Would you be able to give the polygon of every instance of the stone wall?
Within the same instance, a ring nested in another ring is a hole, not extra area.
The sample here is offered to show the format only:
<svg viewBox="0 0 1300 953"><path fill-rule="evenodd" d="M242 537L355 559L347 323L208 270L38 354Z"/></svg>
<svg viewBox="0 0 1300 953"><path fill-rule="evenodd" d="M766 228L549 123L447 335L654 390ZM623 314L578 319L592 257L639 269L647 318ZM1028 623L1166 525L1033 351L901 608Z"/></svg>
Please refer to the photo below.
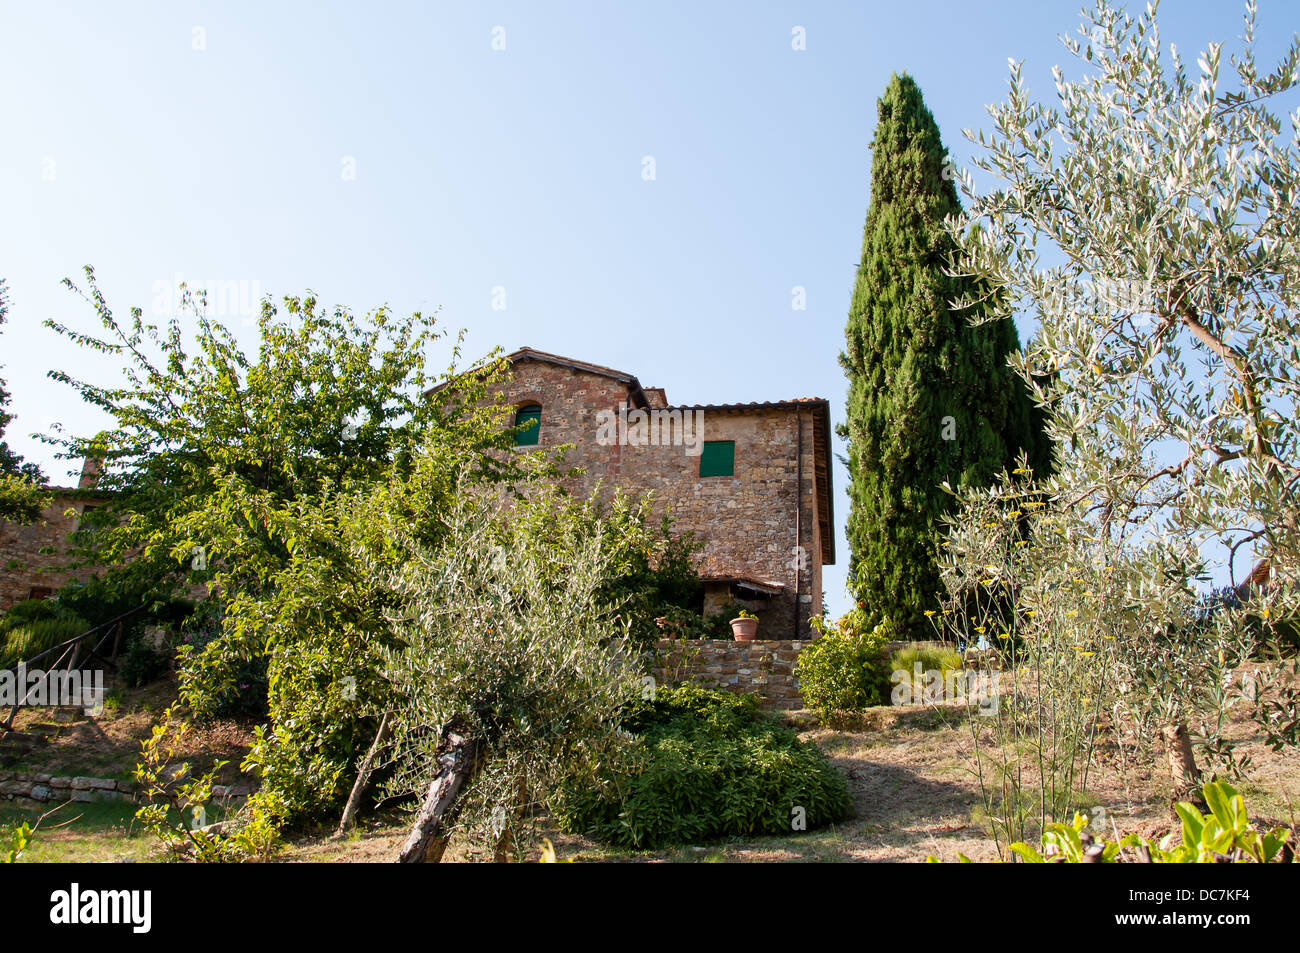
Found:
<svg viewBox="0 0 1300 953"><path fill-rule="evenodd" d="M784 640L756 640L748 642L729 640L684 640L662 639L657 645L657 661L651 672L660 684L671 686L686 682L741 694L755 694L761 698L763 709L796 710L804 707L794 669L799 652L810 643L806 641Z"/></svg>
<svg viewBox="0 0 1300 953"><path fill-rule="evenodd" d="M71 801L87 802L121 800L136 801L136 785L130 781L80 776L61 776L38 773L27 773L0 770L0 801L14 801L19 806L26 807ZM213 800L225 804L238 804L243 802L251 792L251 788L243 785L235 786L214 785L212 789Z"/></svg>
<svg viewBox="0 0 1300 953"><path fill-rule="evenodd" d="M68 538L75 530L85 508L103 502L103 498L72 490L55 490L50 505L43 510L39 519L31 524L19 524L0 519L0 611L6 610L16 602L48 594L75 579L84 580L89 573L68 573L61 568L67 558L65 554Z"/></svg>

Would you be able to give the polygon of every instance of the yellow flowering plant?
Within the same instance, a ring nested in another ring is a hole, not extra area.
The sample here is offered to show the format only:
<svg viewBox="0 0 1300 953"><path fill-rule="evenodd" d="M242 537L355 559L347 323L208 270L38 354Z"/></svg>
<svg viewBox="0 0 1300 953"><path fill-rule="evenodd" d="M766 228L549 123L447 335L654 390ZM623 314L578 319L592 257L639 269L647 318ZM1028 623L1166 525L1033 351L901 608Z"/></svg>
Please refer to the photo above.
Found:
<svg viewBox="0 0 1300 953"><path fill-rule="evenodd" d="M1196 725L1201 744L1216 767L1238 772L1246 764L1222 738L1223 714L1242 701L1240 690L1224 688L1225 678L1251 652L1251 638L1239 615L1228 613L1198 620L1196 594L1188 582L1200 572L1197 554L1169 539L1150 539L1104 519L1103 509L1074 506L1060 479L1043 484L1025 467L989 488L956 490L957 503L940 561L947 595L931 622L941 640L965 646L986 638L995 655L1002 702L991 717L970 720L978 778L994 838L1001 848L1035 838L1051 824L1067 822L1080 805L1101 744L1117 746L1122 771L1152 760L1175 726ZM1180 794L1200 775L1195 766L1170 760L1170 773ZM1018 513L1014 520L990 518L1003 513ZM1176 758L1188 753L1186 748L1173 747Z"/></svg>

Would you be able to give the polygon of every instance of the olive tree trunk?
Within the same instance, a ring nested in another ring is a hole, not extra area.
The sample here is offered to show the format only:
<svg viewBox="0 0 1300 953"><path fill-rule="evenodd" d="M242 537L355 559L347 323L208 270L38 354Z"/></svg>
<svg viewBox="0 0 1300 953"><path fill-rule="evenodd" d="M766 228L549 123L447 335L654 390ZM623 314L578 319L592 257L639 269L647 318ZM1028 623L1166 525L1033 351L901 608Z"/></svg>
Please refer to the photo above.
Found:
<svg viewBox="0 0 1300 953"><path fill-rule="evenodd" d="M398 857L400 863L439 862L446 848L448 838L447 831L457 800L478 768L477 743L454 721L442 730L438 747L437 770L428 787L424 801Z"/></svg>
<svg viewBox="0 0 1300 953"><path fill-rule="evenodd" d="M1200 780L1200 772L1195 761L1190 735L1184 722L1163 727L1161 734L1166 746L1170 776L1173 783L1175 800L1197 790Z"/></svg>

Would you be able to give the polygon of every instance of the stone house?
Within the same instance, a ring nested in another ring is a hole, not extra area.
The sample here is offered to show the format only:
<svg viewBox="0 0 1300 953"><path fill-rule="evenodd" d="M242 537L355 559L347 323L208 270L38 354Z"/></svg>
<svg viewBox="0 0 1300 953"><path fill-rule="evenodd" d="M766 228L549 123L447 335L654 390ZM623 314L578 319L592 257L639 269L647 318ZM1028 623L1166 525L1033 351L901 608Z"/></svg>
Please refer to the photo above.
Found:
<svg viewBox="0 0 1300 953"><path fill-rule="evenodd" d="M821 398L799 398L755 403L671 405L662 388L646 387L630 373L524 347L507 356L512 372L496 391L506 404L515 408L515 423L535 422L517 440L524 447L572 444L565 461L583 472L562 482L568 491L584 497L597 487L653 492L658 506L669 508L677 531L691 531L703 545L699 568L704 584L700 609L708 615L736 599L760 617L758 639L811 639L810 619L822 611L822 566L835 563L835 549L829 440L831 432L828 401Z"/></svg>

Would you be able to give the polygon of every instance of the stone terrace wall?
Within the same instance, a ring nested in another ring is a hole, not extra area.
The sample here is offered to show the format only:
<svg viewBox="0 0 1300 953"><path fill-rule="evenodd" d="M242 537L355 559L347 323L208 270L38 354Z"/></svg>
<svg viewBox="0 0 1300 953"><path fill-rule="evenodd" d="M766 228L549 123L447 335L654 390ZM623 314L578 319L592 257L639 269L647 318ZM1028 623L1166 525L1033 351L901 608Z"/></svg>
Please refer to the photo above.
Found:
<svg viewBox="0 0 1300 953"><path fill-rule="evenodd" d="M136 785L130 781L80 776L74 777L0 770L0 801L16 802L19 807L36 807L47 803L68 801L85 802L120 800L137 801ZM251 787L244 785L231 786L214 785L212 789L213 801L226 804L241 804L251 792Z"/></svg>
<svg viewBox="0 0 1300 953"><path fill-rule="evenodd" d="M804 707L794 670L798 654L810 642L789 640L756 640L748 642L729 640L685 640L663 639L657 643L657 660L652 672L657 681L665 685L674 685L688 681L704 687L720 689L740 694L760 695L764 709L793 710Z"/></svg>

